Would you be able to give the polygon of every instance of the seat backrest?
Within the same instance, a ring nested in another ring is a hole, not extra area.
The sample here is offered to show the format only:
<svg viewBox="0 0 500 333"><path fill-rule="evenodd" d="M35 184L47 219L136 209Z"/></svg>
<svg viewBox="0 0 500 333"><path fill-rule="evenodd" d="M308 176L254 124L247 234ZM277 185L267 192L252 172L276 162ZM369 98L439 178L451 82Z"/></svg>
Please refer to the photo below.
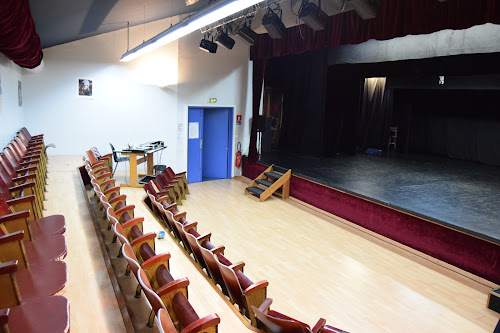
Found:
<svg viewBox="0 0 500 333"><path fill-rule="evenodd" d="M0 179L0 196L5 200L9 200L13 199L11 192L10 193L9 188L7 185L3 180L1 176Z"/></svg>
<svg viewBox="0 0 500 333"><path fill-rule="evenodd" d="M5 167L0 162L0 178L2 178L2 179L9 188L15 186L15 185L10 175Z"/></svg>
<svg viewBox="0 0 500 333"><path fill-rule="evenodd" d="M11 164L16 170L20 168L20 160L12 150L8 147L5 147L3 151L3 155L9 160Z"/></svg>
<svg viewBox="0 0 500 333"><path fill-rule="evenodd" d="M161 333L177 333L177 331L168 313L165 309L160 309L157 314L158 326Z"/></svg>
<svg viewBox="0 0 500 333"><path fill-rule="evenodd" d="M135 276L137 277L138 275L138 271L140 268L140 266L135 255L131 246L129 243L124 243L122 246L122 253L127 262Z"/></svg>
<svg viewBox="0 0 500 333"><path fill-rule="evenodd" d="M140 268L138 271L137 276L139 283L141 286L151 306L154 311L154 313L159 313L157 312L161 309L165 309L165 305L164 304L158 295L153 291L149 281L145 272L145 271Z"/></svg>
<svg viewBox="0 0 500 333"><path fill-rule="evenodd" d="M166 171L170 176L170 177L174 178L176 175L172 168L171 167L167 167L166 170Z"/></svg>
<svg viewBox="0 0 500 333"><path fill-rule="evenodd" d="M170 182L174 179L173 178L168 172L166 168L165 170L161 171L163 172L161 173L164 178L169 182Z"/></svg>
<svg viewBox="0 0 500 333"><path fill-rule="evenodd" d="M12 212L9 207L7 203L3 197L1 195L0 197L0 216L5 216L3 215L11 214Z"/></svg>
<svg viewBox="0 0 500 333"><path fill-rule="evenodd" d="M97 163L98 161L92 150L87 150L89 151L86 151L87 156L89 161L90 161L91 165L93 165Z"/></svg>
<svg viewBox="0 0 500 333"><path fill-rule="evenodd" d="M191 226L194 224L190 224L186 229L186 226L182 226L185 237L188 242L191 249L196 260L202 267L206 268L205 260L204 259L202 255L196 238L200 236L198 232Z"/></svg>
<svg viewBox="0 0 500 333"><path fill-rule="evenodd" d="M233 269L220 262L217 256L214 256L230 296L231 300L235 303L242 309L246 309L246 303L244 295L243 290L235 273Z"/></svg>
<svg viewBox="0 0 500 333"><path fill-rule="evenodd" d="M215 283L221 285L219 286L224 286L225 284L221 274L220 271L219 267L216 260L215 261L214 255L210 250L206 248L201 244L198 243L198 247L202 255L208 270L212 279L213 279Z"/></svg>
<svg viewBox="0 0 500 333"><path fill-rule="evenodd" d="M269 333L309 333L312 331L303 324L293 320L286 319L282 317L273 316L263 312L254 306L252 305L251 307L257 319L257 328L261 329Z"/></svg>

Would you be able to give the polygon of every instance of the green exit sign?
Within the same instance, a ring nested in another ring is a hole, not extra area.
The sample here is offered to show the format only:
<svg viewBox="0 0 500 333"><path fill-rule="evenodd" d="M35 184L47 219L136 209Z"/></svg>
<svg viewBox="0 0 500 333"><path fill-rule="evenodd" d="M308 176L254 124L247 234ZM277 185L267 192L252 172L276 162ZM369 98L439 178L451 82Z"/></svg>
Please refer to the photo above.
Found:
<svg viewBox="0 0 500 333"><path fill-rule="evenodd" d="M208 101L210 103L216 103L217 102L217 98L209 98Z"/></svg>

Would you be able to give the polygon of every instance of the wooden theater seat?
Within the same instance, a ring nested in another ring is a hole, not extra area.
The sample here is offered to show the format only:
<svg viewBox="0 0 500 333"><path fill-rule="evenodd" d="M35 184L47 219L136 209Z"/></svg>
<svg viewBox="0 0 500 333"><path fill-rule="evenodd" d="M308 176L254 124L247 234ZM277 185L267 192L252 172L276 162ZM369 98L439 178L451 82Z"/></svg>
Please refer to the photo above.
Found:
<svg viewBox="0 0 500 333"><path fill-rule="evenodd" d="M159 180L163 179L163 182L174 186L174 190L179 194L180 198L181 199L185 199L185 194L183 185L182 180L176 179L174 178L164 170L161 174L157 175L157 177Z"/></svg>
<svg viewBox="0 0 500 333"><path fill-rule="evenodd" d="M70 328L69 317L69 302L62 296L45 296L26 302L21 302L9 308L0 309L0 326L3 332L45 332L58 333L69 332Z"/></svg>
<svg viewBox="0 0 500 333"><path fill-rule="evenodd" d="M9 187L14 186L18 186L29 182L33 182L34 186L34 190L32 194L36 193L42 200L45 199L44 194L45 184L43 183L37 182L37 176L35 172L34 174L32 168L28 168L28 170L21 170L20 172L16 172L9 160L2 154L0 154L0 175Z"/></svg>
<svg viewBox="0 0 500 333"><path fill-rule="evenodd" d="M198 247L202 255L206 265L206 267L210 277L215 284L220 286L224 295L229 296L229 293L227 289L215 257L216 255L218 258L218 260L228 266L233 265L224 255L225 246L214 247L208 240L201 242L197 239Z"/></svg>
<svg viewBox="0 0 500 333"><path fill-rule="evenodd" d="M138 269L138 279L141 286L152 307L152 316L150 316L150 323L151 325L156 313L161 309L166 309L170 316L173 322L177 327L178 332L184 333L207 332L217 332L217 327L220 322L220 318L216 314L212 314L200 319L183 292L177 292L172 298L172 313L165 308L165 305L159 295L153 291L145 273L142 269Z"/></svg>
<svg viewBox="0 0 500 333"><path fill-rule="evenodd" d="M189 194L188 186L187 181L186 172L176 173L175 173L171 167L167 167L167 169L165 170L171 177L180 181L180 182L183 186L184 192L185 194Z"/></svg>
<svg viewBox="0 0 500 333"><path fill-rule="evenodd" d="M35 135L31 135L27 128L26 127L22 127L18 133L18 134L22 134L26 137L29 142L38 141L43 141L44 135L42 134Z"/></svg>
<svg viewBox="0 0 500 333"><path fill-rule="evenodd" d="M51 296L63 294L67 281L67 271L66 264L61 261L53 261L45 263L43 266L33 265L25 269L18 269L18 260L9 261L0 264L0 290L4 291L9 289L15 272L15 278L18 290L23 300L30 300L42 296ZM12 268L16 266L15 270Z"/></svg>
<svg viewBox="0 0 500 333"><path fill-rule="evenodd" d="M169 195L173 198L174 198L175 202L179 202L182 198L182 195L175 183L170 183L162 174L158 174L155 178L156 179L152 180L153 184L156 185L156 188L164 192L169 192Z"/></svg>
<svg viewBox="0 0 500 333"><path fill-rule="evenodd" d="M276 311L269 309L272 302L272 298L267 298L259 308L252 305L251 308L255 315L257 324L257 328L261 329L269 333L305 333L309 332L316 333L348 333L345 331L326 324L326 320L321 317L312 329L306 324Z"/></svg>
<svg viewBox="0 0 500 333"><path fill-rule="evenodd" d="M240 262L232 265L226 265L219 260L219 256L215 255L214 257L217 263L229 294L231 300L233 304L237 304L241 313L251 320L252 326L256 327L256 320L253 312L251 309L251 305L259 306L266 300L268 282L264 280L256 283L254 283L247 277L243 273L244 262Z"/></svg>
<svg viewBox="0 0 500 333"><path fill-rule="evenodd" d="M36 239L44 235L49 235L64 234L66 227L64 215L53 215L34 220L35 219L30 220L31 215L29 210L24 210L17 212L13 212L8 204L14 200L6 201L0 197L0 223L10 232L22 230L26 233L24 236L26 241Z"/></svg>

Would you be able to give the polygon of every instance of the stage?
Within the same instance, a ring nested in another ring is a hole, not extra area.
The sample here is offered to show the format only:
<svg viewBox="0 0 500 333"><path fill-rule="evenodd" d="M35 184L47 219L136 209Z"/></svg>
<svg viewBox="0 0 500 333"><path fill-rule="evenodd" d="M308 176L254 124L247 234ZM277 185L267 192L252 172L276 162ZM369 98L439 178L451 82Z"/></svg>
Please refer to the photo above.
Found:
<svg viewBox="0 0 500 333"><path fill-rule="evenodd" d="M357 155L340 155L336 158L319 158L280 153L262 154L259 162L267 165L272 164L291 169L293 174L366 199L446 226L495 243L500 244L500 167L428 155L400 155L395 153L389 156Z"/></svg>
<svg viewBox="0 0 500 333"><path fill-rule="evenodd" d="M257 164L244 159L243 175L253 180L271 164L292 169L290 196L442 261L500 285L500 168L476 163L433 156L405 155L378 156L366 155L340 155L336 158L321 158L279 153L263 154Z"/></svg>

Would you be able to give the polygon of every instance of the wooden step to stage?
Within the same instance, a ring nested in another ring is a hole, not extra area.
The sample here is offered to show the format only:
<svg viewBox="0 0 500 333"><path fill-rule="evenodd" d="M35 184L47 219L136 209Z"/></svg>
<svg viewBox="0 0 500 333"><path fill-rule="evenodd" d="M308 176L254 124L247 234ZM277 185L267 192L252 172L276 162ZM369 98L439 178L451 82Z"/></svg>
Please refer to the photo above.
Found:
<svg viewBox="0 0 500 333"><path fill-rule="evenodd" d="M273 168L273 164L261 174L253 181L249 185L246 189L245 193L251 193L259 197L260 201L263 201L273 194L276 194L280 196L284 199L288 198L289 194L290 181L291 175L291 170L289 170L277 167Z"/></svg>

